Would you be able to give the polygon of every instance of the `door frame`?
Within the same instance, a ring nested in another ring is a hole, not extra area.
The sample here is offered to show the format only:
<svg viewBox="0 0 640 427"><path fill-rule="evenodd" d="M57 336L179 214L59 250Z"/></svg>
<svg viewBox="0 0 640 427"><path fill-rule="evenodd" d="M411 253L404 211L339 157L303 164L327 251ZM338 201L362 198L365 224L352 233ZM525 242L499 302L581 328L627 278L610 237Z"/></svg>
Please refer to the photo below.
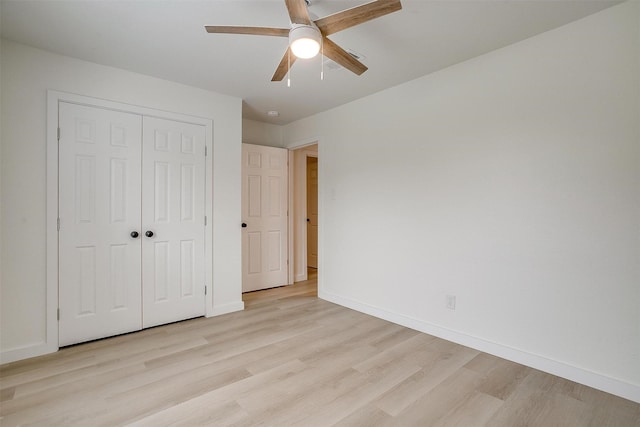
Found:
<svg viewBox="0 0 640 427"><path fill-rule="evenodd" d="M46 341L34 347L25 348L21 358L58 351L58 266L59 254L58 231L58 171L59 167L58 150L58 131L59 103L63 102L101 108L200 125L205 126L205 145L207 154L205 158L205 214L207 219L204 227L205 237L205 316L209 317L215 314L213 304L214 292L212 280L213 274L213 264L212 260L213 246L213 120L138 106L108 100L51 90L47 90L47 148L46 241Z"/></svg>
<svg viewBox="0 0 640 427"><path fill-rule="evenodd" d="M289 147L290 166L289 171L290 180L289 191L289 212L295 213L289 216L289 285L296 282L308 280L307 263L307 233L306 220L307 216L306 159L311 156L320 159L319 155L320 145L319 141L307 142L295 147ZM319 159L318 166L318 213L320 217L318 227L318 270L321 262L320 247L320 229L322 220L320 202L320 179L321 175L320 171L321 165ZM304 160L303 168L295 162L295 152L302 153ZM318 145L318 151L308 150L308 146ZM296 239L300 240L298 246L294 245ZM298 266L298 275L294 270Z"/></svg>

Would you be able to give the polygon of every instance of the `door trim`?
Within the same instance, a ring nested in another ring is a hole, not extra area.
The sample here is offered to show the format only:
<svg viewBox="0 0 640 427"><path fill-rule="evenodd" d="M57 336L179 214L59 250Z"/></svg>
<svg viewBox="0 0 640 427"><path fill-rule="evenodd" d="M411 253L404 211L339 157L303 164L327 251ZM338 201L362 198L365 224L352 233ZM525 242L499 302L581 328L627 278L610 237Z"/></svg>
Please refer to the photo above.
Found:
<svg viewBox="0 0 640 427"><path fill-rule="evenodd" d="M58 322L57 318L58 302L58 257L59 253L58 236L58 152L58 111L60 102L72 103L154 117L205 126L205 143L207 154L205 161L205 213L207 221L204 227L205 231L205 284L207 289L205 299L205 316L209 317L215 314L213 305L214 291L212 280L213 274L212 256L213 252L213 194L212 190L213 180L213 120L122 103L58 91L47 90L47 194L46 233L47 237L46 250L46 341L27 348L14 350L11 354L3 354L7 360L17 360L58 351Z"/></svg>

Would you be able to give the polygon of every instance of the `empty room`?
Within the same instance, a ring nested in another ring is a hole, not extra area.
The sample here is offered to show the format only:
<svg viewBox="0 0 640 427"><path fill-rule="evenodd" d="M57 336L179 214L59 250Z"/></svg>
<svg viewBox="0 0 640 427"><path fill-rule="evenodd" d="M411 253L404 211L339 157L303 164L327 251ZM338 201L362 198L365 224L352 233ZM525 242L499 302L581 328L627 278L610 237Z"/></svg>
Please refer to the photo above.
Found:
<svg viewBox="0 0 640 427"><path fill-rule="evenodd" d="M0 425L83 426L145 425L224 426L640 426L640 0L0 0Z"/></svg>

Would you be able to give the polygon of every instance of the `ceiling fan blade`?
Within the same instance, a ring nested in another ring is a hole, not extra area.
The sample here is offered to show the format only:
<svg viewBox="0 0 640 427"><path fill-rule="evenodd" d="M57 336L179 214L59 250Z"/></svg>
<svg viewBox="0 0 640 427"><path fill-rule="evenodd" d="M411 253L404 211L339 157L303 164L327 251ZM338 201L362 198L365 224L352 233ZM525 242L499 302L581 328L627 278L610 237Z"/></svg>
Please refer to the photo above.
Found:
<svg viewBox="0 0 640 427"><path fill-rule="evenodd" d="M227 26L205 26L206 31L209 33L241 34L274 36L285 37L289 37L289 29L276 28L260 27Z"/></svg>
<svg viewBox="0 0 640 427"><path fill-rule="evenodd" d="M285 0L286 6L287 7L290 19L293 24L302 24L311 25L312 22L308 12L305 0Z"/></svg>
<svg viewBox="0 0 640 427"><path fill-rule="evenodd" d="M337 63L347 69L358 75L362 74L369 69L339 46L324 36L323 41L323 51L324 55Z"/></svg>
<svg viewBox="0 0 640 427"><path fill-rule="evenodd" d="M372 2L336 13L320 19L316 20L315 23L321 31L324 37L337 32L402 9L401 0L377 0Z"/></svg>
<svg viewBox="0 0 640 427"><path fill-rule="evenodd" d="M271 81L282 81L287 74L289 70L290 65L294 65L293 64L297 58L290 52L290 48L288 48L284 55L273 76Z"/></svg>

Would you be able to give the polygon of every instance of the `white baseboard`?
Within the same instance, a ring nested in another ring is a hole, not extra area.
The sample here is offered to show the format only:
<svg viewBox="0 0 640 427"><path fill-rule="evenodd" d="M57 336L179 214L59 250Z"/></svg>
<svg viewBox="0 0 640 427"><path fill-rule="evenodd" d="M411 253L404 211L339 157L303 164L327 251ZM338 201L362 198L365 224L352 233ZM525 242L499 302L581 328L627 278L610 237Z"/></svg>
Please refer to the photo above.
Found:
<svg viewBox="0 0 640 427"><path fill-rule="evenodd" d="M50 345L45 342L35 343L35 344L18 348L0 352L0 364L4 364L39 356L59 351L57 345ZM211 317L244 310L244 302L242 301L226 304L213 307L212 313L206 317Z"/></svg>
<svg viewBox="0 0 640 427"><path fill-rule="evenodd" d="M463 333L400 314L392 312L348 298L318 289L318 297L333 303L428 334L524 365L609 393L640 403L640 386L626 382L548 358Z"/></svg>
<svg viewBox="0 0 640 427"><path fill-rule="evenodd" d="M4 364L39 356L51 353L58 351L58 347L42 342L35 344L14 349L0 352L0 364Z"/></svg>
<svg viewBox="0 0 640 427"><path fill-rule="evenodd" d="M213 309L211 314L206 316L209 317L217 316L221 315L244 310L244 301L239 301L237 302L229 303L221 305L215 305L214 303Z"/></svg>

